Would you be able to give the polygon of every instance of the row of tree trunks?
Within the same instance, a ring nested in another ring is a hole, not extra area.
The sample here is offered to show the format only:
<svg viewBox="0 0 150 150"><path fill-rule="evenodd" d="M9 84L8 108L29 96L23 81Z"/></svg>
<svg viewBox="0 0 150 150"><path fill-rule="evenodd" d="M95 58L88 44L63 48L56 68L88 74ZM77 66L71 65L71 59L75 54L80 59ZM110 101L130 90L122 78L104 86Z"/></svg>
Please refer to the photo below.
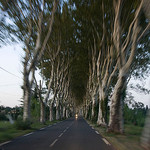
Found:
<svg viewBox="0 0 150 150"><path fill-rule="evenodd" d="M29 49L30 45L31 35L30 33L26 41L24 41L26 46L26 50L24 66L24 83L23 87L24 93L24 102L23 119L24 121L30 119L30 109L31 95L30 91L31 92L33 84L33 79L35 71L36 65L41 59L45 51L45 48L51 34L53 24L54 20L54 16L57 6L57 2L58 1L54 0L51 18L49 23L48 30L48 31L44 38L43 43L42 42L41 35L42 37L42 28L43 14L45 10L45 3L42 4L42 8L38 14L40 16L36 17L38 18L37 22L39 22L35 25L37 25L37 32L36 45L33 53L35 54L30 58L29 59L29 54L31 57L31 50ZM30 25L27 25L29 33L33 32L32 31L32 13L31 16ZM32 6L32 2L30 0L30 13L35 12L32 10L34 6ZM31 81L29 81L29 76L33 76L32 77ZM36 13L35 16L37 15ZM31 58L31 62L30 60ZM27 41L29 42L26 42ZM28 84L30 85L27 85Z"/></svg>
<svg viewBox="0 0 150 150"><path fill-rule="evenodd" d="M57 103L55 109L56 107L56 112L54 115L54 107L53 102L51 105L50 103L49 110L50 114L49 115L49 121L53 121L55 117L56 121L57 120L69 118L70 114L69 116L69 110L68 112L69 108L70 107L64 106L62 107L58 104Z"/></svg>
<svg viewBox="0 0 150 150"><path fill-rule="evenodd" d="M124 131L123 111L124 95L124 91L127 85L127 81L129 78L129 73L131 73L131 67L133 63L134 59L136 55L136 51L138 44L142 38L146 35L150 28L150 22L142 29L139 24L139 21L142 10L143 3L144 1L142 0L139 2L133 14L133 16L128 24L128 27L125 32L126 24L124 28L121 21L121 15L123 14L124 0L113 1L114 5L112 10L112 14L114 17L112 21L111 31L112 33L110 37L106 35L109 34L106 28L107 21L103 16L103 29L102 27L103 32L99 34L95 26L93 21L91 20L94 31L97 36L97 40L93 33L93 40L90 45L91 49L91 54L89 58L90 61L89 66L89 79L87 89L87 93L89 93L90 97L86 94L85 102L84 107L84 114L87 118L88 110L88 106L91 106L91 120L94 116L94 109L95 101L94 97L95 93L95 89L98 85L99 105L99 109L97 121L97 125L108 126L108 131L112 132L123 133ZM110 97L110 109L109 122L107 121L108 99ZM103 14L105 14L104 6L102 5ZM87 104L89 98L90 100L91 104ZM105 42L109 40L109 43ZM125 35L125 38L122 37ZM115 78L115 82L113 81ZM111 97L109 96L111 93Z"/></svg>

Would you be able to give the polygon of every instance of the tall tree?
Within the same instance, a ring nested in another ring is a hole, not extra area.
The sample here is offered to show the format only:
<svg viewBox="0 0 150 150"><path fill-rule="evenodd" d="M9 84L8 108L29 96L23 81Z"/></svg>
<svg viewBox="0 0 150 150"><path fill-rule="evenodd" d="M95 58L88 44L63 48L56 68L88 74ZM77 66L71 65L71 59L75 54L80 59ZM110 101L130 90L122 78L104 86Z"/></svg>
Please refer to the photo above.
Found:
<svg viewBox="0 0 150 150"><path fill-rule="evenodd" d="M34 75L37 63L40 61L45 50L45 48L51 33L54 20L54 16L57 6L58 1L54 0L54 2L50 1L39 0L37 1L23 1L17 0L15 1L6 1L2 3L4 10L6 10L9 17L12 22L13 20L13 24L9 25L8 26L12 32L12 34L16 36L19 40L23 42L24 46L25 55L23 63L24 67L23 76L24 81L23 88L24 110L23 113L23 119L25 120L30 119L30 108L31 94L31 90L33 83L34 79Z"/></svg>
<svg viewBox="0 0 150 150"><path fill-rule="evenodd" d="M143 1L142 1L138 4L133 1L131 6L133 6L133 4L137 4L135 8L131 8L129 12L128 12L130 16L126 19L130 19L128 23L129 24L124 24L127 23L121 17L126 10L124 6L127 3L123 3L126 2L122 0L120 1L114 1L114 12L115 16L114 19L113 36L113 41L115 48L115 49L117 56L117 62L119 74L118 73L118 78L116 84L114 88L113 94L111 98L110 113L109 127L109 131L119 132L122 133L124 132L123 123L123 110L122 112L123 106L123 101L122 96L125 89L126 88L127 80L131 66L134 60L135 54L138 44L143 36L145 36L149 30L150 26L149 22L144 28L144 29L141 28L139 23L142 9ZM126 29L127 25L129 25L127 31ZM130 12L131 11L133 11L133 13Z"/></svg>

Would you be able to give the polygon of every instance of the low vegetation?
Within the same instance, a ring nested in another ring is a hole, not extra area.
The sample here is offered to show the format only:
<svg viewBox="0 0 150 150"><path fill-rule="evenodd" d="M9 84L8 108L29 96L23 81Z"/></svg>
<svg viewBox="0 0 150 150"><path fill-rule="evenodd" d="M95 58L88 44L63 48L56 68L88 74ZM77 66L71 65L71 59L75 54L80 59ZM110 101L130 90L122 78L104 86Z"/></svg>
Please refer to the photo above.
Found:
<svg viewBox="0 0 150 150"><path fill-rule="evenodd" d="M19 136L21 136L30 132L37 130L41 128L55 123L59 121L54 121L50 122L48 121L44 124L42 124L38 122L34 122L32 123L28 121L29 122L22 122L20 119L18 122L17 120L14 124L10 124L10 122L8 121L0 121L0 143L10 140Z"/></svg>
<svg viewBox="0 0 150 150"><path fill-rule="evenodd" d="M130 124L125 124L125 130L124 134L121 134L109 133L105 131L108 130L104 127L99 126L89 121L88 122L89 124L95 128L95 130L96 130L111 143L116 150L143 150L143 149L140 144L141 141L140 140L143 128L144 127L137 126Z"/></svg>

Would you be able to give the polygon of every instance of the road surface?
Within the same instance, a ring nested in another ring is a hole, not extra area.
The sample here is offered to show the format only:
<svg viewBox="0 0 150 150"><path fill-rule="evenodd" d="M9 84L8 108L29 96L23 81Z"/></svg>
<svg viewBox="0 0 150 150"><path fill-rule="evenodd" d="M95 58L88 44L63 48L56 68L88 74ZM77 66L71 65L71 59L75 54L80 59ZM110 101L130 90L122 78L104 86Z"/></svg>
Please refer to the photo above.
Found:
<svg viewBox="0 0 150 150"><path fill-rule="evenodd" d="M41 128L40 130L32 132L23 136L17 138L11 141L5 142L7 143L0 144L0 150L113 150L112 146L110 144L107 140L100 136L98 132L96 131L90 126L87 123L82 117L77 118L79 119L71 118L66 120L45 128Z"/></svg>

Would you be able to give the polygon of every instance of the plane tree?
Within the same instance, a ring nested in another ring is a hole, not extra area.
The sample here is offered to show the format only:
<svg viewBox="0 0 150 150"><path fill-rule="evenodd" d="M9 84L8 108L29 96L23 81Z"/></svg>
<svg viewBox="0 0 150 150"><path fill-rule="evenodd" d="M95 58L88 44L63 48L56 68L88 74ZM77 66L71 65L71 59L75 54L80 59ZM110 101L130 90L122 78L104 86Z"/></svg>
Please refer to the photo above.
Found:
<svg viewBox="0 0 150 150"><path fill-rule="evenodd" d="M123 110L122 112L123 107L123 103L122 94L127 84L127 80L129 76L129 72L133 62L136 55L136 51L139 43L144 36L148 33L150 26L148 22L143 28L140 24L142 12L143 1L140 1L140 3L136 3L134 0L131 4L132 4L128 12L129 16L127 14L126 18L126 20L124 15L127 10L126 9L126 5L130 4L128 3L124 3L124 1L114 1L114 22L112 38L113 36L113 42L117 56L117 62L118 72L119 70L117 81L115 85L111 99L110 112L109 127L109 131L124 133L123 122ZM126 23L127 21L128 19L128 23Z"/></svg>
<svg viewBox="0 0 150 150"><path fill-rule="evenodd" d="M48 44L48 49L44 55L43 59L40 66L39 67L41 71L41 73L44 77L46 81L47 86L50 87L51 95L53 95L53 99L52 97L50 101L46 101L49 103L50 109L50 121L54 118L52 114L53 107L56 106L56 118L57 120L61 118L62 116L65 117L66 108L68 104L69 101L67 100L69 95L70 79L70 68L72 60L74 56L74 51L72 51L73 44L74 40L73 33L74 30L73 21L71 17L70 11L67 4L64 2L62 6L59 7L60 11L56 12L54 26L53 24L53 29L52 33L51 38ZM50 86L49 84L50 79L51 80L52 77L52 81Z"/></svg>
<svg viewBox="0 0 150 150"><path fill-rule="evenodd" d="M56 0L52 1L39 0L39 1L22 1L18 0L12 1L7 0L9 1L1 1L2 9L4 10L5 16L5 17L9 18L10 22L10 24L8 20L7 24L5 24L6 28L10 32L12 37L15 36L15 38L23 43L23 47L25 54L23 62L23 68L24 66L23 75L23 93L24 105L23 118L25 120L30 119L30 111L31 93L31 89L33 85L36 66L37 64L41 59L45 50L46 45L51 34L53 24L54 20L54 15L57 8L57 4L58 2Z"/></svg>

